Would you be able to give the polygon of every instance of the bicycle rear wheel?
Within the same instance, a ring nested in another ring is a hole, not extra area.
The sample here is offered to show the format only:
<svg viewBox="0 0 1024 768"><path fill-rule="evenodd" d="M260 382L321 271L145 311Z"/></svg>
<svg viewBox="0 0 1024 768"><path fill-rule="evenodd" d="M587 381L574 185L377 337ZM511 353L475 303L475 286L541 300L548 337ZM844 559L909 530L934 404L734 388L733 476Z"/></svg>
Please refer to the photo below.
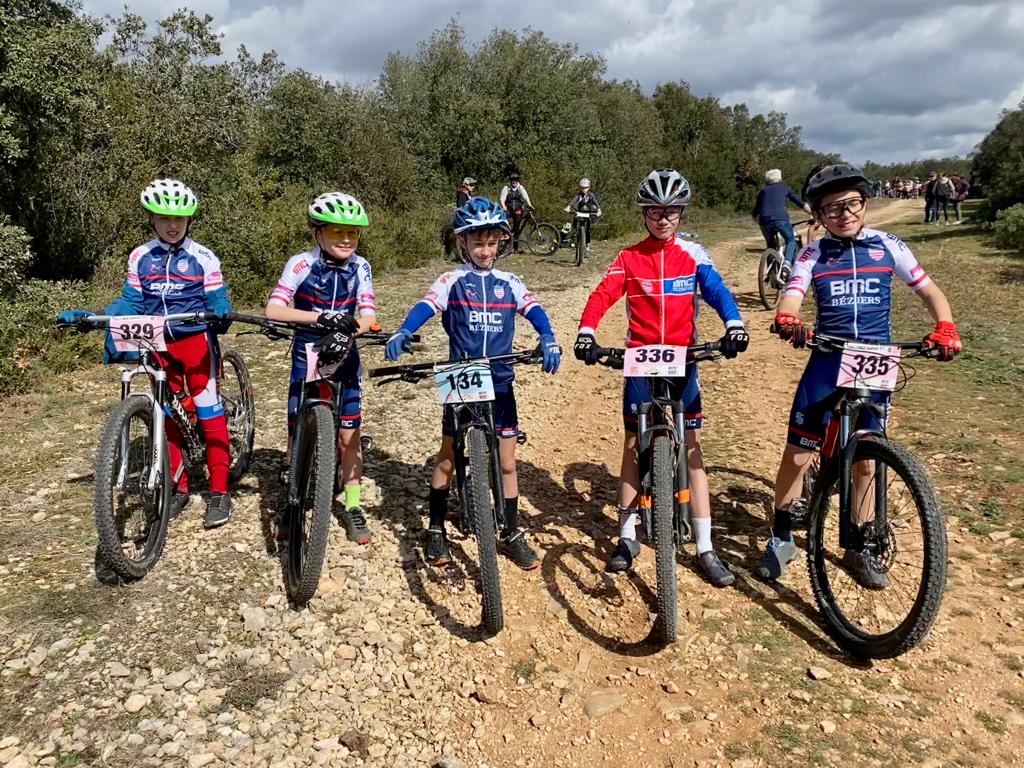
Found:
<svg viewBox="0 0 1024 768"><path fill-rule="evenodd" d="M229 481L235 483L244 475L251 461L255 432L255 414L253 390L249 373L243 358L237 350L227 349L222 352L223 372L220 383L221 389L221 397L227 423L232 462L229 471Z"/></svg>
<svg viewBox="0 0 1024 768"><path fill-rule="evenodd" d="M304 606L315 594L321 574L331 527L336 457L335 444L335 424L333 414L327 406L317 405L306 410L300 435L293 445L290 498L296 498L299 503L286 507L284 523L288 539L287 549L283 557L284 582L289 599L296 606Z"/></svg>
<svg viewBox="0 0 1024 768"><path fill-rule="evenodd" d="M482 605L482 623L486 632L491 635L499 633L503 627L503 612L497 556L497 546L494 514L492 510L489 480L490 474L490 457L486 433L478 428L470 428L467 433L468 471L464 498L465 510L476 538L479 552L479 583Z"/></svg>
<svg viewBox="0 0 1024 768"><path fill-rule="evenodd" d="M838 462L832 461L822 466L811 505L808 539L808 566L812 590L824 620L826 630L841 647L858 657L889 658L901 655L923 641L937 616L945 587L947 548L943 517L924 469L906 450L880 436L862 439L855 450L853 476L862 477L851 493L855 519L875 521L868 529L863 548L875 578L882 580L871 587L861 585L839 544Z"/></svg>
<svg viewBox="0 0 1024 768"><path fill-rule="evenodd" d="M550 224L544 223L539 224L530 232L528 240L528 246L531 252L538 256L549 256L555 253L559 246L560 239L560 235L556 227Z"/></svg>
<svg viewBox="0 0 1024 768"><path fill-rule="evenodd" d="M678 622L677 615L676 546L674 534L674 488L673 445L668 435L658 434L653 439L653 486L652 490L653 522L653 534L656 562L658 619L657 624L661 641L667 644L676 642Z"/></svg>
<svg viewBox="0 0 1024 768"><path fill-rule="evenodd" d="M155 454L153 441L152 402L147 396L134 395L126 398L112 412L101 435L95 466L95 478L93 496L99 555L103 562L121 578L131 581L141 579L158 561L165 546L170 505L170 472L166 444L159 448L160 465L156 486L152 491L147 487Z"/></svg>
<svg viewBox="0 0 1024 768"><path fill-rule="evenodd" d="M583 227L579 227L576 234L575 255L575 262L576 266L582 266L585 259L586 251L586 241L585 232Z"/></svg>
<svg viewBox="0 0 1024 768"><path fill-rule="evenodd" d="M778 251L768 248L762 254L758 269L758 288L761 301L764 307L769 310L774 310L779 301L781 290L779 286L780 262Z"/></svg>

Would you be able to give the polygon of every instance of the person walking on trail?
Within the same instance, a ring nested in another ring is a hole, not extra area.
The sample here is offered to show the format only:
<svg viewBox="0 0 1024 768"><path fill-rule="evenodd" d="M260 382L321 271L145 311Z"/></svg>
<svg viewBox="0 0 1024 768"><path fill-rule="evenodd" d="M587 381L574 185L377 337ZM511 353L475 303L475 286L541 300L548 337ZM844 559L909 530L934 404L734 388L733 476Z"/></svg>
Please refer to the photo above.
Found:
<svg viewBox="0 0 1024 768"><path fill-rule="evenodd" d="M933 171L929 173L928 179L924 186L925 210L925 224L938 223L938 212L936 204L935 189L938 177L937 173Z"/></svg>
<svg viewBox="0 0 1024 768"><path fill-rule="evenodd" d="M955 175L952 180L954 190L955 224L961 224L963 220L962 213L962 208L963 202L967 199L970 189L969 183L964 179L962 175Z"/></svg>
<svg viewBox="0 0 1024 768"><path fill-rule="evenodd" d="M589 179L585 177L579 180L579 191L569 202L564 211L569 212L578 212L589 213L595 217L599 217L602 213L599 201L591 190L591 184ZM582 221L587 249L589 252L591 241L591 217Z"/></svg>
<svg viewBox="0 0 1024 768"><path fill-rule="evenodd" d="M949 205L955 196L955 190L952 182L946 174L940 171L939 176L934 186L933 192L934 198L934 224L939 225L939 210L941 207L945 225L949 225Z"/></svg>
<svg viewBox="0 0 1024 768"><path fill-rule="evenodd" d="M501 189L499 201L501 207L511 221L512 232L511 237L512 253L519 252L519 237L526 211L533 207L525 187L521 184L520 175L515 171L508 176L508 183Z"/></svg>
<svg viewBox="0 0 1024 768"><path fill-rule="evenodd" d="M462 181L462 185L457 189L455 200L456 208L462 207L471 197L475 196L478 183L474 178L467 176Z"/></svg>
<svg viewBox="0 0 1024 768"><path fill-rule="evenodd" d="M792 266L796 248L796 240L786 207L787 199L810 215L812 209L790 187L782 182L782 175L780 169L771 169L765 175L767 183L759 192L751 215L758 223L768 248L777 248L777 237L780 233L784 240L784 252L783 281L787 278Z"/></svg>

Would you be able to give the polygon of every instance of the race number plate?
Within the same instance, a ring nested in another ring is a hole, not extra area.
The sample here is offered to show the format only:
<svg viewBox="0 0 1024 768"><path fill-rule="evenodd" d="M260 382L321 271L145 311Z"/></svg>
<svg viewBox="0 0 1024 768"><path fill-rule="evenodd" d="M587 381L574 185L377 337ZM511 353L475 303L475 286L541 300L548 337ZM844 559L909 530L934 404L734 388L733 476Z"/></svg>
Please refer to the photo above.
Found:
<svg viewBox="0 0 1024 768"><path fill-rule="evenodd" d="M122 352L135 352L142 348L160 351L166 351L166 318L162 316L157 316L135 315L137 316L120 316L111 320L109 326L110 333L116 350Z"/></svg>
<svg viewBox="0 0 1024 768"><path fill-rule="evenodd" d="M626 348L625 353L623 375L627 377L679 377L684 375L687 349L685 346L657 345L647 345L638 347Z"/></svg>
<svg viewBox="0 0 1024 768"><path fill-rule="evenodd" d="M842 354L837 382L837 387L864 387L872 390L893 391L897 383L901 350L895 346L847 343Z"/></svg>
<svg viewBox="0 0 1024 768"><path fill-rule="evenodd" d="M434 369L434 375L439 402L443 405L493 401L495 396L492 372L489 365L478 363L439 366Z"/></svg>
<svg viewBox="0 0 1024 768"><path fill-rule="evenodd" d="M307 367L306 365L306 382L310 382L328 379L334 374L341 365L344 360L329 364L320 366L318 360L318 351L314 346L314 342L307 342L305 346Z"/></svg>

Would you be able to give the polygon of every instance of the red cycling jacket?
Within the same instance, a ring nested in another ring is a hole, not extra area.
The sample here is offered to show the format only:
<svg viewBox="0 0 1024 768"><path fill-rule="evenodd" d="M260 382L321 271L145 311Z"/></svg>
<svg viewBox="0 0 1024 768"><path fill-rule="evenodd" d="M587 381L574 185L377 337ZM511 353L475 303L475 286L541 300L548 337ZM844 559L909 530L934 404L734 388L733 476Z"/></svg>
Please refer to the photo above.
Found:
<svg viewBox="0 0 1024 768"><path fill-rule="evenodd" d="M580 321L579 332L594 334L604 314L621 296L626 295L628 324L626 345L630 347L654 344L689 346L696 342L696 316L699 308L698 287L701 296L713 307L728 327L743 326L737 305L704 247L676 236L666 242L649 237L637 244L621 251L589 298Z"/></svg>

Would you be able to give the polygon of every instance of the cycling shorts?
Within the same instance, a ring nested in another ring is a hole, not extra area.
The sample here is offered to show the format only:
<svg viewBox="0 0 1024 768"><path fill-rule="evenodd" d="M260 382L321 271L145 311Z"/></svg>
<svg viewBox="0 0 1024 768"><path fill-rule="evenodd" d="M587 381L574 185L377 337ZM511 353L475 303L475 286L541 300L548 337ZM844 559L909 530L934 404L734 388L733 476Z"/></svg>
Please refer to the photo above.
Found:
<svg viewBox="0 0 1024 768"><path fill-rule="evenodd" d="M670 394L674 399L683 401L686 430L701 430L703 416L699 380L696 370L683 377L670 379ZM638 404L651 399L647 377L626 377L624 381L623 396L623 419L625 432L636 433L638 429Z"/></svg>
<svg viewBox="0 0 1024 768"><path fill-rule="evenodd" d="M791 408L787 441L791 445L806 449L818 449L825 434L827 424L843 392L836 387L842 353L832 352L812 352L797 388ZM865 410L861 412L855 429L872 429L881 430L884 426L875 414ZM874 391L871 398L874 402L887 405L892 393Z"/></svg>
<svg viewBox="0 0 1024 768"><path fill-rule="evenodd" d="M516 438L519 434L517 407L513 390L510 385L507 389L495 389L495 399L492 403L495 430L499 438ZM450 437L455 435L454 413L455 409L451 405L443 408L442 421L442 435Z"/></svg>
<svg viewBox="0 0 1024 768"><path fill-rule="evenodd" d="M350 356L339 368L331 379L342 386L342 401L338 421L338 429L358 429L361 425L361 371L358 358ZM288 391L288 423L290 434L306 376L306 359L304 345L293 344L292 357L292 367ZM334 399L331 387L322 380L319 384L319 397L328 400Z"/></svg>

